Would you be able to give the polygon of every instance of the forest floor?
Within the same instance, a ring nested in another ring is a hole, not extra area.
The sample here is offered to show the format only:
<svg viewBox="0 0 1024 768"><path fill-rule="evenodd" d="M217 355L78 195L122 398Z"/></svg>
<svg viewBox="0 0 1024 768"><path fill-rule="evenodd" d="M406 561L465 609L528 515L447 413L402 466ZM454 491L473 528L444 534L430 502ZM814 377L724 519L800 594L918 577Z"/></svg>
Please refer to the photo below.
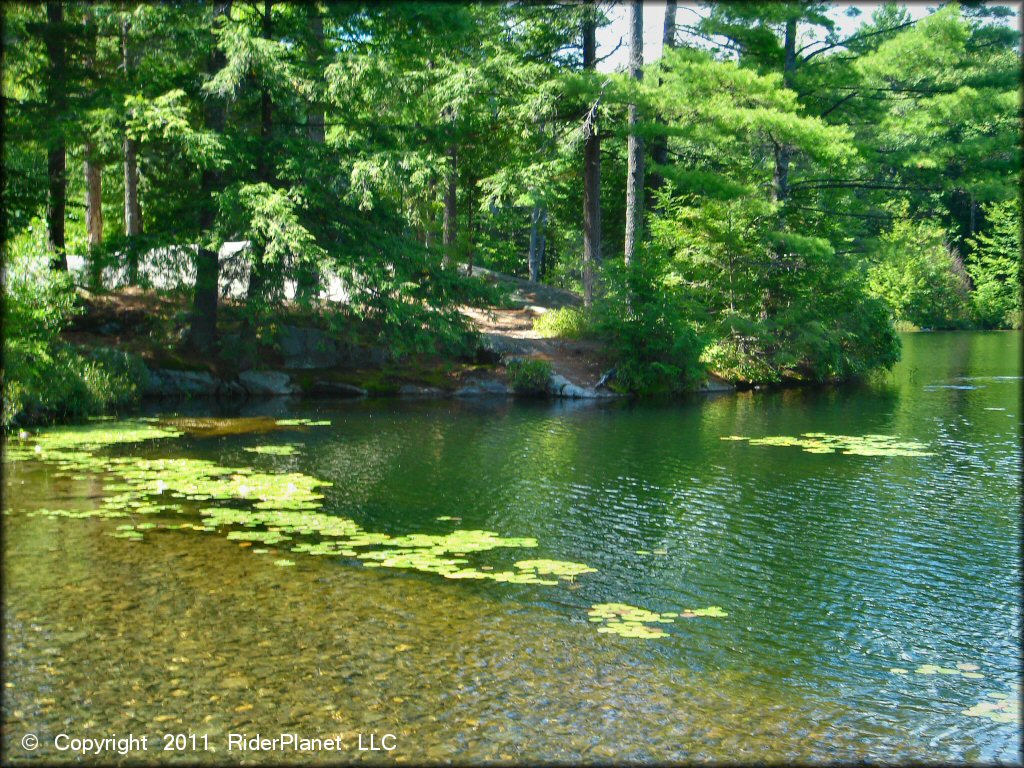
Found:
<svg viewBox="0 0 1024 768"><path fill-rule="evenodd" d="M487 308L463 307L459 310L470 319L492 349L508 355L544 360L550 363L553 372L561 375L580 386L593 387L610 366L602 344L596 341L543 338L533 328L534 319L550 310L570 306L580 306L583 302L579 295L568 290L532 283L523 279L475 266L473 275L497 284L510 291L512 308L492 307Z"/></svg>
<svg viewBox="0 0 1024 768"><path fill-rule="evenodd" d="M322 371L323 376L383 393L398 389L405 384L437 387L449 392L469 382L490 379L505 381L504 362L509 358L529 358L549 361L553 372L582 387L593 387L611 366L599 341L543 338L533 328L535 318L552 309L583 304L578 294L478 267L472 271L475 277L500 285L506 297L501 306L459 308L481 334L482 346L488 355L475 361L459 361L435 356L417 356L383 365ZM236 363L219 355L199 355L183 345L191 305L186 293L125 288L112 291L79 291L81 311L62 335L71 343L88 347L114 347L140 355L151 369L205 371L221 379L233 379L238 373ZM238 320L236 302L224 302L219 320L222 335L237 332ZM262 349L257 368L279 369L282 362L271 349ZM283 308L281 321L303 326L311 320L289 305Z"/></svg>

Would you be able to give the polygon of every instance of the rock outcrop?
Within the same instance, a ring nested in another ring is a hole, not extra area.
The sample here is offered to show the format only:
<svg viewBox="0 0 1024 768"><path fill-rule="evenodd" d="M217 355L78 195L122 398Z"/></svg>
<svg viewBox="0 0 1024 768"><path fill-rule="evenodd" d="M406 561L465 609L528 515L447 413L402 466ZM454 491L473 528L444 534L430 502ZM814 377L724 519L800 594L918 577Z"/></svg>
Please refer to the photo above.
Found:
<svg viewBox="0 0 1024 768"><path fill-rule="evenodd" d="M548 380L547 391L550 396L557 397L579 399L592 399L616 397L616 393L606 390L580 386L558 374L552 374Z"/></svg>
<svg viewBox="0 0 1024 768"><path fill-rule="evenodd" d="M250 395L261 396L287 396L299 393L299 388L286 373L274 371L250 371L241 372L238 377L239 382Z"/></svg>

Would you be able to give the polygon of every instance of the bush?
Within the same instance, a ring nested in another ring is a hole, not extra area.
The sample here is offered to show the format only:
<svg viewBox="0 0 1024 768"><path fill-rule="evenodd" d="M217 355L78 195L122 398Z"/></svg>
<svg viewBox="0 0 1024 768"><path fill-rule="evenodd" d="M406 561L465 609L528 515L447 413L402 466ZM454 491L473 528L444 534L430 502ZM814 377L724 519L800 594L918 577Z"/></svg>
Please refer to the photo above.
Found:
<svg viewBox="0 0 1024 768"><path fill-rule="evenodd" d="M550 363L544 360L532 359L516 359L509 361L506 367L510 382L516 391L525 392L541 392L545 390L552 371Z"/></svg>
<svg viewBox="0 0 1024 768"><path fill-rule="evenodd" d="M641 251L629 268L608 264L608 295L600 305L601 309L596 323L598 333L608 346L615 359L617 388L642 394L673 393L694 387L704 376L704 368L699 362L703 344L688 319L693 313L681 291L666 280L666 259L653 258L649 248Z"/></svg>
<svg viewBox="0 0 1024 768"><path fill-rule="evenodd" d="M147 370L139 357L114 349L99 349L82 352L60 340L60 333L75 308L75 293L68 275L49 270L48 257L36 231L43 231L39 223L8 243L4 273L4 354L2 378L2 424L5 428L13 425L56 420L78 419L137 402L146 384Z"/></svg>
<svg viewBox="0 0 1024 768"><path fill-rule="evenodd" d="M937 225L924 221L915 221L908 218L906 204L894 208L896 218L892 228L881 237L877 260L868 273L868 289L871 294L880 298L889 306L896 321L905 321L922 328L948 329L965 327L970 324L970 307L969 290L965 272L956 255L947 244L944 231Z"/></svg>
<svg viewBox="0 0 1024 768"><path fill-rule="evenodd" d="M576 307L564 307L547 311L534 319L533 328L540 336L548 338L580 339L594 336L593 318L585 309Z"/></svg>
<svg viewBox="0 0 1024 768"><path fill-rule="evenodd" d="M987 232L979 234L969 241L973 251L967 268L975 287L972 302L976 321L984 328L1021 328L1021 286L1024 279L1020 231L1020 201L1016 200L986 206L984 211L990 226Z"/></svg>

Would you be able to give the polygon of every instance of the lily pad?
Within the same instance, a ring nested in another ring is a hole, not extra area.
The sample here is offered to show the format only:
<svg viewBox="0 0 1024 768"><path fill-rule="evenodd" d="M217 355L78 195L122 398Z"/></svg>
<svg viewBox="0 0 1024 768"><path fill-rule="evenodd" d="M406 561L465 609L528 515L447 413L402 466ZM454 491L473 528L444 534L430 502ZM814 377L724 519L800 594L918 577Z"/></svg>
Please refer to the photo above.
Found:
<svg viewBox="0 0 1024 768"><path fill-rule="evenodd" d="M810 432L797 436L769 436L758 438L752 438L737 436L724 436L719 439L734 441L748 441L750 445L784 447L801 447L805 452L821 454L839 452L845 455L876 456L907 456L918 457L935 455L927 450L928 445L915 441L902 440L893 436L874 434L855 436Z"/></svg>
<svg viewBox="0 0 1024 768"><path fill-rule="evenodd" d="M265 445L245 448L244 451L261 454L284 456L292 455L296 453L296 449L295 445L286 444L282 445Z"/></svg>

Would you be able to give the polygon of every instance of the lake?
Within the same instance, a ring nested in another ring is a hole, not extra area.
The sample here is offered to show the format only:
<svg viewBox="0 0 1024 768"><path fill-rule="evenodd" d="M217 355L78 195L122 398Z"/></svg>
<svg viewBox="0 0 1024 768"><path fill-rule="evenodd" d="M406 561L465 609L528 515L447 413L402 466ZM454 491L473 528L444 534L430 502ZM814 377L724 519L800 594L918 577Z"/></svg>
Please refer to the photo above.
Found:
<svg viewBox="0 0 1024 768"><path fill-rule="evenodd" d="M854 387L746 392L671 402L563 402L498 400L266 402L221 410L191 403L8 443L4 464L4 763L81 759L67 739L149 735L147 750L102 755L104 760L570 762L649 761L1020 760L1021 333L905 333L902 362L891 372ZM270 737L341 738L335 751L229 751L229 734ZM35 751L20 746L27 732L40 739Z"/></svg>

